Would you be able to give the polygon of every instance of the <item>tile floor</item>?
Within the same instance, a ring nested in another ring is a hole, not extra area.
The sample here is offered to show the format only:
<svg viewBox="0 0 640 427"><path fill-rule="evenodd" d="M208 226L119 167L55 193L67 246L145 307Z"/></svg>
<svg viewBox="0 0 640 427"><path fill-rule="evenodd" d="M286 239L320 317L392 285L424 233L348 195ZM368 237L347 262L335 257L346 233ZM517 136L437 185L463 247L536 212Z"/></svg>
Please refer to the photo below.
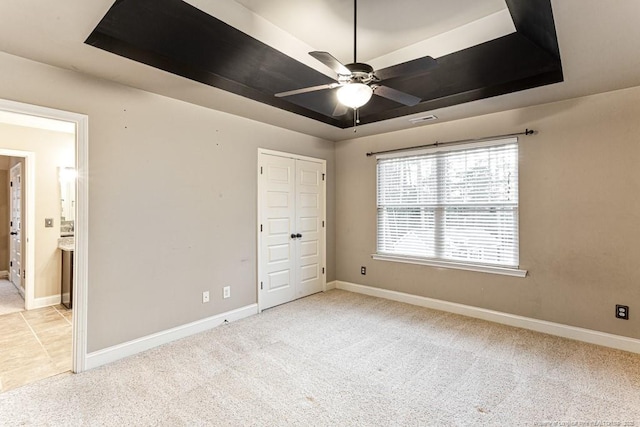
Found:
<svg viewBox="0 0 640 427"><path fill-rule="evenodd" d="M60 305L33 310L0 315L0 393L40 379L70 371L71 367L72 343L71 322L72 311Z"/></svg>

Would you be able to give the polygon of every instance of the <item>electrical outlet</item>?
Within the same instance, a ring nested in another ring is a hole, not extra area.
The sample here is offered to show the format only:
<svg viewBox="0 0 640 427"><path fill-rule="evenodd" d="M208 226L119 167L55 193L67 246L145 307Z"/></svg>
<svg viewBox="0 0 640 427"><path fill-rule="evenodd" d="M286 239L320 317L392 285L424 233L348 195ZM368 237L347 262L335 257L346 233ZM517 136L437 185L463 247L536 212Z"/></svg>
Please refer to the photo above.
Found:
<svg viewBox="0 0 640 427"><path fill-rule="evenodd" d="M54 226L53 223L53 218L45 218L45 228L52 228Z"/></svg>
<svg viewBox="0 0 640 427"><path fill-rule="evenodd" d="M225 299L230 297L230 286L225 286L223 289L223 298Z"/></svg>
<svg viewBox="0 0 640 427"><path fill-rule="evenodd" d="M366 268L365 266L361 266L361 275L366 275Z"/></svg>
<svg viewBox="0 0 640 427"><path fill-rule="evenodd" d="M627 320L629 320L629 306L621 305L616 305L616 318Z"/></svg>
<svg viewBox="0 0 640 427"><path fill-rule="evenodd" d="M210 296L209 291L204 291L202 294L202 303L208 303L210 300Z"/></svg>

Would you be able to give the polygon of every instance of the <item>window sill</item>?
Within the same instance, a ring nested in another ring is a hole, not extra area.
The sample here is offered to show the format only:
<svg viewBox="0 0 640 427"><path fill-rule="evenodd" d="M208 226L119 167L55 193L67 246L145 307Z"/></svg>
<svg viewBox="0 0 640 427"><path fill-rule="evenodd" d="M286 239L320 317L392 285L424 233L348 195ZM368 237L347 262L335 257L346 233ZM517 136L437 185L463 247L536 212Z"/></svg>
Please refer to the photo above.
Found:
<svg viewBox="0 0 640 427"><path fill-rule="evenodd" d="M376 254L372 254L372 258L375 260L396 262L423 265L436 267L456 269L478 272L505 275L524 278L527 274L527 270L523 270L512 268L471 264L462 263L460 262L440 261L417 258L406 257Z"/></svg>

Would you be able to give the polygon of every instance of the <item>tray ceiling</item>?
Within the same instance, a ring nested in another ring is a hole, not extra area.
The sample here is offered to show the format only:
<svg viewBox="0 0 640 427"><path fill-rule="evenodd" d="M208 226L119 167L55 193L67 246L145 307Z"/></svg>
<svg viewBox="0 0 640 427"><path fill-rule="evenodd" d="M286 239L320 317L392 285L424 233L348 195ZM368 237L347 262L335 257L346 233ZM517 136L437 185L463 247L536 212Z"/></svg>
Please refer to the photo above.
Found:
<svg viewBox="0 0 640 427"><path fill-rule="evenodd" d="M332 78L190 4L180 0L119 0L109 10L86 40L87 44L186 78L231 92L256 101L340 128L353 126L353 112L337 117L332 116L336 105L335 90L325 90L282 98L274 97L276 93L305 87L332 83ZM562 67L550 0L507 0L506 4L516 30L509 34L438 57L438 66L422 75L385 81L385 85L419 97L422 101L417 106L409 107L375 95L360 111L361 124L377 122L563 81ZM387 46L371 45L367 54L381 58L420 42L421 37L437 37L501 11L502 2L486 2L480 7L454 17L438 28L439 20L432 16L431 33L414 22L415 34L406 37L387 37L396 41ZM311 4L343 10L345 2L337 0L323 1L315 0ZM259 2L244 0L245 7L253 8L269 17L269 10L262 10ZM382 16L391 12L381 12L369 21L385 26ZM291 26L295 20L289 19L280 24L284 27ZM453 12L455 6L451 4L440 12ZM278 7L284 7L284 2L270 1ZM352 18L352 12L335 15ZM285 16L295 16L295 7ZM306 41L321 44L321 38ZM413 22L405 16L401 22ZM373 10L365 10L367 14L374 14Z"/></svg>
<svg viewBox="0 0 640 427"><path fill-rule="evenodd" d="M562 68L562 82L533 87L442 107L448 99L426 101L431 109L357 126L357 133L304 115L169 72L84 43L113 5L115 0L66 0L62 2L44 2L37 0L2 0L0 4L0 57L11 55L72 71L81 79L90 76L223 112L333 141L338 141L415 127L409 119L435 114L438 120L422 122L420 126L565 100L632 87L640 86L640 27L636 24L640 11L640 1L629 1L612 3L599 0L550 0ZM306 0L302 2L287 2L289 9L277 8L285 0L260 0L254 3L273 14L289 17L262 16L234 0L187 0L187 4L227 24L328 78L334 77L330 70L307 54L311 50L329 51L345 63L351 58L341 56L341 48L347 56L352 48L341 41L350 36L352 8L350 0ZM515 30L538 47L543 46L526 31L525 21L517 17L538 14L538 0L527 2L505 2L505 9L456 28L386 54L385 39L393 39L394 47L413 42L407 33L401 33L403 26L411 27L411 19L418 15L426 20L454 3L465 9L472 0L459 3L455 0L367 0L367 9L359 7L362 12L372 14L389 4L393 5L393 15L387 11L384 17L390 27L384 31L377 31L362 17L359 21L359 44L363 53L365 40L380 48L371 60L362 53L362 59L378 69L426 55L432 56L442 63L442 58L507 36L512 38ZM322 45L311 45L292 29L273 24L270 20L297 19L304 28L316 28ZM342 2L346 11L337 17L332 8L325 11L317 4ZM518 13L512 6L526 6L531 3L533 13ZM308 6L312 12L300 17L295 8L301 5ZM498 85L477 92L501 93ZM463 93L450 97L473 99L473 93ZM431 10L428 17L420 7L426 4ZM304 108L290 102L289 109ZM60 78L74 75L60 72ZM528 116L520 116L525 124ZM395 111L381 113L393 115ZM544 15L551 16L546 9Z"/></svg>

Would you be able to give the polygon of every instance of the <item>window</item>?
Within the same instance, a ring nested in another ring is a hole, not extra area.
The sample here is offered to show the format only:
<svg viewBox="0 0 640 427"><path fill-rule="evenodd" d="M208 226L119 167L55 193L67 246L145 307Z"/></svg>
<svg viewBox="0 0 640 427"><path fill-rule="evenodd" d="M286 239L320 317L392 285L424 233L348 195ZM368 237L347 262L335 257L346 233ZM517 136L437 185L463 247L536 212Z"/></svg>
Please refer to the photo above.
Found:
<svg viewBox="0 0 640 427"><path fill-rule="evenodd" d="M510 139L438 148L405 153L399 158L398 154L378 156L377 171L377 210L378 222L377 255L448 263L473 264L513 269L518 269L518 147L516 137Z"/></svg>

